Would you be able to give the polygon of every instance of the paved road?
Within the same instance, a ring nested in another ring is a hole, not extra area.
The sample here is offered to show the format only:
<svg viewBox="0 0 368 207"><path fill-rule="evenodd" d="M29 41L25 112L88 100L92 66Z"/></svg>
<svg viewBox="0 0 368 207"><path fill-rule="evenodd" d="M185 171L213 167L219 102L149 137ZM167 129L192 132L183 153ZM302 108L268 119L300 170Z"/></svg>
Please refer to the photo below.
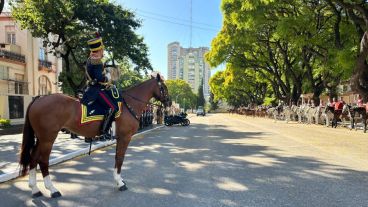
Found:
<svg viewBox="0 0 368 207"><path fill-rule="evenodd" d="M27 179L23 178L0 184L0 194L1 206L129 206L150 207L173 206L177 207L202 206L210 207L227 206L368 206L368 134L342 129L332 129L319 126L277 123L267 119L249 118L236 115L218 114L191 118L192 124L188 127L165 127L137 137L130 145L123 171L130 190L120 193L112 186L112 172L114 153L114 148L110 147L96 152L91 156L83 156L50 168L56 186L64 196L57 199L46 197L31 199ZM43 184L39 183L40 190L46 193Z"/></svg>

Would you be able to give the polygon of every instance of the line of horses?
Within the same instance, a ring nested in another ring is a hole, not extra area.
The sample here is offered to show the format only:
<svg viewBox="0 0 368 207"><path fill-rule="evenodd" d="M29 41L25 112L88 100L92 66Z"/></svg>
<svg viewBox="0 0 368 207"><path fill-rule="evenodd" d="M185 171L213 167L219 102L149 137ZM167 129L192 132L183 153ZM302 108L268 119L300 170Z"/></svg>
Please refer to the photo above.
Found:
<svg viewBox="0 0 368 207"><path fill-rule="evenodd" d="M346 126L351 129L355 129L362 128L364 133L366 132L367 128L367 121L368 107L359 107L346 104L343 105L342 109L335 109L335 107L329 106L310 106L306 104L298 106L294 105L290 106L285 105L274 107L256 106L258 107L242 107L230 109L227 111L230 113L235 113L248 116L259 117L266 117L274 119L276 123L276 121L284 121L287 123L290 121L295 121L299 123L314 124L321 124L330 127L335 128L339 125Z"/></svg>

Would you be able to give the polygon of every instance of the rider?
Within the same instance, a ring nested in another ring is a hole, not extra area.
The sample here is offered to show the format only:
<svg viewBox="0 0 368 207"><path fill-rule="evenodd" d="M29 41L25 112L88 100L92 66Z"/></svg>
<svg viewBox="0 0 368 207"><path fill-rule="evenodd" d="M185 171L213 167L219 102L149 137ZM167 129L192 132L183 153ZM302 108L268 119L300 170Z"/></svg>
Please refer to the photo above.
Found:
<svg viewBox="0 0 368 207"><path fill-rule="evenodd" d="M111 84L106 75L102 60L104 51L104 47L101 36L96 32L96 37L92 39L87 42L89 46L90 50L90 54L87 60L86 69L86 74L88 82L88 88L83 96L82 103L92 104L95 101L99 102L105 109L105 113L103 121L100 130L101 135L100 139L107 139L111 137L108 132L111 126L115 114L118 110L118 107L114 101L110 97L107 93L110 89Z"/></svg>
<svg viewBox="0 0 368 207"><path fill-rule="evenodd" d="M357 107L364 107L363 102L363 100L360 94L358 94L357 97L357 102L356 100Z"/></svg>
<svg viewBox="0 0 368 207"><path fill-rule="evenodd" d="M342 110L345 103L342 96L341 96L339 101L335 103L335 111L338 110Z"/></svg>
<svg viewBox="0 0 368 207"><path fill-rule="evenodd" d="M328 104L332 107L335 107L336 103L336 99L334 96L331 103L330 101L330 104Z"/></svg>

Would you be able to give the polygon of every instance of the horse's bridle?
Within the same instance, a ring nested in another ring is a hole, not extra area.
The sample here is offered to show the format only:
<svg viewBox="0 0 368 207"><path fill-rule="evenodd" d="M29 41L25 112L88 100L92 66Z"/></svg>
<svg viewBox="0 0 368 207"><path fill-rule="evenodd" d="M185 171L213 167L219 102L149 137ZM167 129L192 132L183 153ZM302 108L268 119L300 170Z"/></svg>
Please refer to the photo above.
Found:
<svg viewBox="0 0 368 207"><path fill-rule="evenodd" d="M162 83L160 83L162 82L157 80L158 86L159 86L160 94L160 102L164 103L164 105L167 105L170 100L169 99L168 93L165 90ZM127 106L128 110L137 121L139 122L139 118L137 114L131 106L125 101L124 96L123 99L123 103ZM131 95L127 93L125 93L125 94L133 99L142 103L144 103L151 106L156 106L160 107L163 105L160 105L144 101ZM155 98L157 99L156 96Z"/></svg>
<svg viewBox="0 0 368 207"><path fill-rule="evenodd" d="M165 104L163 105L168 105L168 103L170 100L169 101L169 96L166 90L165 90L163 85L161 81L158 81L159 88L160 92L160 95L162 99L163 100L159 100L163 103Z"/></svg>

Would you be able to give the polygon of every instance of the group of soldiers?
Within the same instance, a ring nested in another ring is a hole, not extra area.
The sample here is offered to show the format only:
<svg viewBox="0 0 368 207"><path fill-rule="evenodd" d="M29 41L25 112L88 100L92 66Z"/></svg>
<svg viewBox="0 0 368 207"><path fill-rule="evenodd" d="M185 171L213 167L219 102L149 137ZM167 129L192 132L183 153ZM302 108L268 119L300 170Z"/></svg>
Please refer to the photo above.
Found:
<svg viewBox="0 0 368 207"><path fill-rule="evenodd" d="M140 118L140 129L142 129L145 127L152 125L154 121L155 120L157 124L162 124L163 116L163 110L161 106L153 107L152 105L148 105L146 109L142 112L142 114Z"/></svg>

